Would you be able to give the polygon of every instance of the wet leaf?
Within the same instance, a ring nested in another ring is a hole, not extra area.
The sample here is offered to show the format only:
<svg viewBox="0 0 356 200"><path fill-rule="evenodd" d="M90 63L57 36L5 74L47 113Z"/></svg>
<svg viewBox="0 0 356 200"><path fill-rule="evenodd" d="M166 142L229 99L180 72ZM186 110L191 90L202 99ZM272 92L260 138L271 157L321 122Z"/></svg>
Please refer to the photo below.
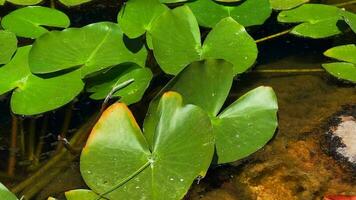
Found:
<svg viewBox="0 0 356 200"><path fill-rule="evenodd" d="M342 62L338 62L323 64L324 69L332 75L338 78L350 81L356 83L356 57L355 59L356 51L356 46L353 44L348 45L338 46L330 49L325 52L324 51L324 55L338 60Z"/></svg>
<svg viewBox="0 0 356 200"><path fill-rule="evenodd" d="M144 130L154 130L153 122L157 121L157 115L155 111L157 107L160 95L165 91L171 90L179 92L187 102L198 106L208 112L213 123L216 149L219 163L223 163L232 162L246 157L263 147L274 135L277 125L277 100L273 90L269 87L259 87L249 92L236 101L221 113L220 110L226 99L231 87L232 79L232 75L229 77L229 65L220 61L208 60L207 61L194 63L185 69L168 84L151 102L149 108L144 124ZM151 145L152 141L148 140Z"/></svg>
<svg viewBox="0 0 356 200"><path fill-rule="evenodd" d="M323 38L333 36L341 33L341 32L337 24L338 20L342 20L341 14L341 10L334 6L325 5L321 4L305 4L292 10L284 11L280 12L278 16L278 21L288 23L302 23L293 28L292 32L290 33L300 36L314 38Z"/></svg>
<svg viewBox="0 0 356 200"><path fill-rule="evenodd" d="M78 189L80 190L72 190L65 193L66 199L69 200L98 200L99 196L97 194L90 190Z"/></svg>
<svg viewBox="0 0 356 200"><path fill-rule="evenodd" d="M129 105L138 102L142 97L144 93L148 87L150 82L152 78L152 71L148 68L143 68L137 65L130 63L126 63L109 70L95 77L88 82L89 86L87 91L94 94L91 94L90 98L97 100L105 99L109 94L113 90L120 85L132 80L133 82L127 86L114 92L112 96L115 97L121 97L119 101Z"/></svg>
<svg viewBox="0 0 356 200"><path fill-rule="evenodd" d="M18 200L16 196L9 191L4 185L0 183L0 195L1 199L8 200Z"/></svg>
<svg viewBox="0 0 356 200"><path fill-rule="evenodd" d="M272 9L270 5L269 0L248 0L244 1L240 4L232 5L227 5L221 4L212 0L197 0L188 3L187 5L191 8L198 21L201 26L212 28L221 20L227 17L231 17L235 20L240 24L246 27L256 25L260 25L264 23L267 18L271 15Z"/></svg>
<svg viewBox="0 0 356 200"><path fill-rule="evenodd" d="M7 15L2 19L1 24L3 28L12 32L21 37L32 38L37 38L47 32L49 31L45 28L43 26L49 27L66 28L70 25L70 21L66 14L60 11L53 9L45 7L35 6L29 6L31 7L26 7L18 9L14 11Z"/></svg>
<svg viewBox="0 0 356 200"><path fill-rule="evenodd" d="M117 65L126 62L131 62L136 63L141 66L144 66L147 54L147 52L143 45L140 41L134 40L125 41L123 34L118 24L107 22L103 22L99 23L91 24L81 28L69 28L62 31L53 31L48 33L37 39L30 53L29 63L32 72L39 74L49 73L74 68L79 68L83 77L94 72L99 71L105 68Z"/></svg>
<svg viewBox="0 0 356 200"><path fill-rule="evenodd" d="M271 5L273 9L278 10L286 10L294 8L303 4L309 2L309 0L270 0Z"/></svg>
<svg viewBox="0 0 356 200"><path fill-rule="evenodd" d="M82 91L84 84L81 80L78 72L73 72L58 76L49 78L42 78L31 74L28 64L28 54L32 46L26 46L18 49L13 59L6 65L0 68L0 79L2 84L0 86L0 95L13 90L11 101L11 108L14 113L24 115L34 115L56 109L70 102Z"/></svg>
<svg viewBox="0 0 356 200"><path fill-rule="evenodd" d="M144 34L145 32L150 30L154 21L163 13L169 8L164 5L158 1L160 0L131 0L126 3L124 8L119 11L118 18L118 22L120 25L122 30L128 37L132 38L136 38Z"/></svg>
<svg viewBox="0 0 356 200"><path fill-rule="evenodd" d="M213 153L213 142L212 129L209 118L203 110L193 105L183 105L181 96L175 92L164 93L159 105L158 118L155 124L156 128L154 133L144 133L153 137L154 144L150 150L145 138L128 108L124 104L118 103L106 110L94 128L81 155L81 172L86 183L94 192L111 199L154 199L179 200L183 198L195 178L208 169Z"/></svg>
<svg viewBox="0 0 356 200"><path fill-rule="evenodd" d="M16 36L12 32L6 31L0 31L0 64L4 64L8 63L11 59L17 48L17 40Z"/></svg>
<svg viewBox="0 0 356 200"><path fill-rule="evenodd" d="M165 12L156 22L151 32L154 55L161 68L167 73L172 74L177 74L192 62L202 60L206 58L223 59L234 64L234 74L242 73L248 69L254 62L257 56L257 48L255 42L242 26L229 17L222 20L218 23L208 35L203 46L201 45L199 27L193 14L188 7L184 6Z"/></svg>
<svg viewBox="0 0 356 200"><path fill-rule="evenodd" d="M0 0L0 5L4 5L5 2L7 2L18 5L34 5L39 3L43 1L41 0Z"/></svg>
<svg viewBox="0 0 356 200"><path fill-rule="evenodd" d="M91 1L93 0L59 0L61 3L67 6L75 6L90 2Z"/></svg>
<svg viewBox="0 0 356 200"><path fill-rule="evenodd" d="M342 15L346 23L350 26L354 33L356 33L356 14L346 11L345 11L341 13L343 14Z"/></svg>

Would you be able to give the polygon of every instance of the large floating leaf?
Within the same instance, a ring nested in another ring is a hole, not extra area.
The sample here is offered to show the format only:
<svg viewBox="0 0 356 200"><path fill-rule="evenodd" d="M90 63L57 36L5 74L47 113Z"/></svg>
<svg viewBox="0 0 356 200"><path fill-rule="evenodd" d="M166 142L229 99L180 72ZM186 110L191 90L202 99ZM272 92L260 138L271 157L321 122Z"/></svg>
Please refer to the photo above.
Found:
<svg viewBox="0 0 356 200"><path fill-rule="evenodd" d="M0 0L0 5L4 5L5 2L9 2L13 4L22 5L34 5L39 3L43 0Z"/></svg>
<svg viewBox="0 0 356 200"><path fill-rule="evenodd" d="M327 51L323 54L331 58L333 58L341 61L342 62L337 62L325 64L323 64L323 67L332 75L338 78L350 81L356 83L356 47L354 44L346 45L345 45L332 48Z"/></svg>
<svg viewBox="0 0 356 200"><path fill-rule="evenodd" d="M0 183L0 198L4 200L18 200L16 196L9 191L4 185Z"/></svg>
<svg viewBox="0 0 356 200"><path fill-rule="evenodd" d="M341 33L337 25L337 21L342 20L341 14L341 10L337 7L333 6L318 4L305 4L292 10L282 11L278 16L278 21L288 23L302 23L293 28L291 33L299 36L315 38L323 38L333 36Z"/></svg>
<svg viewBox="0 0 356 200"><path fill-rule="evenodd" d="M146 50L142 45L142 43L136 40L125 40L122 32L118 24L107 22L103 22L99 23L91 24L81 28L70 28L63 31L53 31L46 34L36 40L30 54L29 64L32 72L41 74L59 71L61 70L79 67L83 77L89 74L111 66L126 62L131 62L136 63L141 66L144 66L147 54Z"/></svg>
<svg viewBox="0 0 356 200"><path fill-rule="evenodd" d="M148 31L152 28L152 23L163 13L169 8L164 5L158 1L160 0L131 0L126 3L124 8L120 10L118 17L118 22L120 25L122 30L128 37L132 38L136 38L144 34L148 29Z"/></svg>
<svg viewBox="0 0 356 200"><path fill-rule="evenodd" d="M75 6L86 3L91 1L93 0L59 0L61 3L67 6Z"/></svg>
<svg viewBox="0 0 356 200"><path fill-rule="evenodd" d="M309 0L270 0L271 5L273 9L278 10L286 10L294 8L302 4L309 2Z"/></svg>
<svg viewBox="0 0 356 200"><path fill-rule="evenodd" d="M7 31L0 31L0 64L4 64L8 63L11 59L17 48L17 39L14 33Z"/></svg>
<svg viewBox="0 0 356 200"><path fill-rule="evenodd" d="M87 91L93 93L90 97L97 100L104 99L116 88L121 85L125 84L127 82L132 82L127 86L114 92L112 95L114 97L121 97L119 101L129 105L138 102L142 97L150 82L152 78L152 73L149 68L143 68L134 64L130 63L125 63L97 76L93 78Z"/></svg>
<svg viewBox="0 0 356 200"><path fill-rule="evenodd" d="M221 20L208 35L203 46L201 44L199 27L193 14L188 7L182 6L164 13L156 22L151 32L153 48L155 57L160 66L166 73L173 74L177 74L189 64L192 62L208 58L223 59L231 62L234 66L234 74L242 73L248 69L254 62L257 56L257 48L254 40L246 31L243 26L239 24L230 17Z"/></svg>
<svg viewBox="0 0 356 200"><path fill-rule="evenodd" d="M157 97L151 102L144 125L144 130L153 130L156 128L152 125L156 120L156 114L157 103L160 96L164 91L172 90L181 93L184 99L190 103L199 106L209 113L213 123L218 159L218 163L225 163L235 161L243 158L253 153L265 145L272 137L277 126L277 117L276 113L278 108L276 98L272 89L268 87L260 87L247 93L231 105L220 114L218 114L225 101L230 89L232 80L231 67L229 73L229 64L218 61L208 60L203 62L194 63L185 69L169 83Z"/></svg>
<svg viewBox="0 0 356 200"><path fill-rule="evenodd" d="M35 6L32 6L23 8L14 11L4 17L1 22L2 27L7 30L14 32L17 36L29 38L36 38L49 31L45 28L43 26L49 27L66 28L70 25L70 21L66 14L60 11L53 9L45 7Z"/></svg>
<svg viewBox="0 0 356 200"><path fill-rule="evenodd" d="M51 78L42 78L31 74L28 64L28 54L31 48L30 46L28 46L19 48L13 59L6 65L0 68L0 78L1 82L0 87L0 95L9 91L14 90L11 99L11 108L14 113L24 115L31 115L38 114L58 108L66 104L72 100L82 91L84 84L81 80L78 72L74 72Z"/></svg>
<svg viewBox="0 0 356 200"><path fill-rule="evenodd" d="M224 5L219 3L212 0L196 0L188 3L189 7L191 8L199 23L199 25L212 28L221 20L227 17L231 17L235 20L240 24L246 27L256 25L260 25L264 23L267 18L271 15L272 9L270 5L269 0L246 0L240 4L232 5Z"/></svg>
<svg viewBox="0 0 356 200"><path fill-rule="evenodd" d="M145 138L131 113L124 104L118 103L106 110L94 128L81 155L81 173L88 186L96 193L109 199L152 199L179 200L183 198L195 178L205 173L210 164L212 158L214 147L211 123L206 113L195 105L183 105L181 96L173 92L165 93L160 102L154 133L149 133L145 131L145 135L153 138L153 145L150 150Z"/></svg>

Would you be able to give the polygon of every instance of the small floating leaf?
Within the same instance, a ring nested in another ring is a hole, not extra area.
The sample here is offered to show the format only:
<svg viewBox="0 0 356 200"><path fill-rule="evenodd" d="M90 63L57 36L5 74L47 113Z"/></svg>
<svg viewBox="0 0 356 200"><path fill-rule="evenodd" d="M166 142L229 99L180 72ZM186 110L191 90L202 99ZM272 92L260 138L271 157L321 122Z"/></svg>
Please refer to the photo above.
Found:
<svg viewBox="0 0 356 200"><path fill-rule="evenodd" d="M59 0L61 3L67 6L75 6L90 2L91 1L93 0Z"/></svg>
<svg viewBox="0 0 356 200"><path fill-rule="evenodd" d="M0 5L4 5L5 2L9 2L13 4L20 5L34 5L39 3L43 1L41 0L0 0Z"/></svg>
<svg viewBox="0 0 356 200"><path fill-rule="evenodd" d="M338 78L350 81L356 83L356 47L354 44L346 45L345 45L332 48L326 51L324 55L341 61L343 62L337 62L325 64L323 64L323 67L332 75Z"/></svg>
<svg viewBox="0 0 356 200"><path fill-rule="evenodd" d="M17 39L14 33L7 31L2 31L4 30L0 31L0 64L4 64L8 63L11 59L17 48Z"/></svg>
<svg viewBox="0 0 356 200"><path fill-rule="evenodd" d="M90 98L97 100L104 99L119 85L131 80L133 81L127 86L114 92L112 96L115 97L120 97L120 101L128 105L138 102L142 97L150 82L152 78L152 73L149 68L143 68L137 65L131 63L127 63L113 68L106 72L94 77L88 84L90 85L87 90L88 92L93 93Z"/></svg>
<svg viewBox="0 0 356 200"><path fill-rule="evenodd" d="M286 10L294 8L303 4L309 2L309 0L270 0L271 5L273 9L278 10Z"/></svg>
<svg viewBox="0 0 356 200"><path fill-rule="evenodd" d="M70 21L66 14L60 11L53 9L45 7L35 6L32 6L23 8L14 11L4 17L1 22L2 27L7 30L14 32L17 36L29 38L36 38L49 31L42 26L62 28L66 28L70 25Z"/></svg>
<svg viewBox="0 0 356 200"><path fill-rule="evenodd" d="M34 115L56 109L68 103L72 100L82 91L84 84L81 80L78 72L74 72L50 78L42 78L31 74L28 64L28 54L32 46L26 46L18 49L18 50L13 59L6 65L0 68L0 80L2 80L2 84L0 86L0 94L2 94L14 90L11 99L11 108L14 113L24 115Z"/></svg>
<svg viewBox="0 0 356 200"><path fill-rule="evenodd" d="M189 66L185 69L168 84L151 102L149 108L144 124L144 130L154 130L153 122L157 121L155 111L157 107L159 98L162 93L169 90L178 91L187 102L198 106L208 112L213 123L216 149L219 163L223 163L232 162L246 157L263 147L272 137L277 127L277 100L274 91L269 87L259 87L247 93L231 105L220 114L218 114L227 97L231 87L232 77L228 64L220 61L208 60L207 61L194 63Z"/></svg>
<svg viewBox="0 0 356 200"><path fill-rule="evenodd" d="M199 25L212 28L221 20L227 17L231 17L240 24L246 27L256 25L260 25L264 23L267 18L271 15L272 9L270 5L269 0L248 0L244 1L240 4L232 5L224 5L219 3L212 0L198 0L187 3L187 5L191 8L199 23Z"/></svg>
<svg viewBox="0 0 356 200"><path fill-rule="evenodd" d="M153 22L163 13L169 8L157 0L129 0L123 9L121 9L118 15L118 22L120 25L122 30L128 37L132 38L136 38L144 34L145 32L150 30Z"/></svg>
<svg viewBox="0 0 356 200"><path fill-rule="evenodd" d="M143 135L132 114L124 104L120 103L115 104L105 111L93 129L81 156L81 173L88 186L96 193L104 197L111 199L154 199L179 200L183 198L195 178L207 170L212 159L214 147L211 123L206 113L195 105L183 105L181 96L173 92L163 94L157 112L157 119L154 132L147 132ZM150 150L145 137L152 137L153 145Z"/></svg>
<svg viewBox="0 0 356 200"><path fill-rule="evenodd" d="M141 66L144 66L147 54L146 50L141 42L136 40L132 40L124 41L124 36L118 24L107 22L102 22L100 23L91 24L81 28L69 28L62 31L52 31L37 39L30 53L29 65L30 63L31 72L41 74L48 73L79 67L83 77L94 72L99 71L105 68L117 65L126 62L131 62L136 63ZM136 48L134 52L126 46L133 46Z"/></svg>
<svg viewBox="0 0 356 200"><path fill-rule="evenodd" d="M323 38L332 36L342 33L337 25L337 21L342 20L341 14L341 10L337 7L333 6L318 4L305 4L292 10L284 11L280 12L278 16L278 21L288 23L302 23L293 28L292 32L290 33L300 36L314 38Z"/></svg>
<svg viewBox="0 0 356 200"><path fill-rule="evenodd" d="M246 31L243 26L239 24L230 17L221 20L212 30L208 35L203 46L201 44L199 27L193 14L188 7L184 6L165 12L156 22L151 32L154 55L161 67L166 73L173 74L177 74L189 64L192 62L202 60L206 58L223 59L234 64L234 74L238 74L247 70L254 62L257 56L257 48L255 42L252 38Z"/></svg>
<svg viewBox="0 0 356 200"><path fill-rule="evenodd" d="M6 200L18 200L16 196L7 189L4 185L0 183L0 195L1 199Z"/></svg>

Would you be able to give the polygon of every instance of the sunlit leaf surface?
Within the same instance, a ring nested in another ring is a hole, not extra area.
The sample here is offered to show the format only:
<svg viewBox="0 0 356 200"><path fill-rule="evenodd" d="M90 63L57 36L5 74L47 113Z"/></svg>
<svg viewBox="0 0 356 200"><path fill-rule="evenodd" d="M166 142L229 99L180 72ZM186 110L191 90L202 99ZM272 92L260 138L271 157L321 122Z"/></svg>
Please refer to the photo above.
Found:
<svg viewBox="0 0 356 200"><path fill-rule="evenodd" d="M14 33L7 31L0 31L0 64L4 64L8 63L11 59L17 48L17 39Z"/></svg>

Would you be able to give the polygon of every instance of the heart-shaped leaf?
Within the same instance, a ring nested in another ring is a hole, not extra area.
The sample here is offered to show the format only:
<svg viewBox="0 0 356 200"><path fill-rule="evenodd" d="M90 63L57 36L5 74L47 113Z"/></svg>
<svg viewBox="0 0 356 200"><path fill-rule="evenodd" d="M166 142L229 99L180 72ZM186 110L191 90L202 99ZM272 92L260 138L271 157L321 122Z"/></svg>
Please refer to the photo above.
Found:
<svg viewBox="0 0 356 200"><path fill-rule="evenodd" d="M126 63L113 68L108 71L106 71L90 80L89 79L88 87L87 91L93 93L90 98L97 100L105 99L111 92L115 92L110 96L116 97L120 97L120 101L128 105L138 102L142 97L150 82L152 78L152 71L148 68L143 68L137 65L130 63ZM132 82L127 86L116 91L117 87L129 81Z"/></svg>
<svg viewBox="0 0 356 200"><path fill-rule="evenodd" d="M93 0L59 0L61 3L67 6L75 6L90 2L91 1Z"/></svg>
<svg viewBox="0 0 356 200"><path fill-rule="evenodd" d="M278 10L286 10L294 8L303 4L309 2L309 0L270 0L271 5L273 9Z"/></svg>
<svg viewBox="0 0 356 200"><path fill-rule="evenodd" d="M216 2L212 0L197 0L188 3L187 5L191 8L199 23L199 25L212 28L221 20L227 17L231 17L240 24L246 27L256 25L260 25L264 23L267 18L271 15L272 9L270 5L269 0L246 0L239 4L231 5L227 5Z"/></svg>
<svg viewBox="0 0 356 200"><path fill-rule="evenodd" d="M208 35L203 46L201 44L199 27L193 14L187 6L183 6L172 10L167 11L158 18L151 32L154 55L161 68L167 73L176 75L189 64L192 62L202 60L206 58L223 59L232 63L234 66L233 70L235 74L241 73L247 70L254 62L257 56L257 49L256 44L252 37L248 34L244 28L230 17L221 20Z"/></svg>
<svg viewBox="0 0 356 200"><path fill-rule="evenodd" d="M345 45L332 48L328 50L324 53L324 55L341 61L342 62L337 62L325 64L323 64L323 67L332 75L338 78L350 81L356 83L356 47L353 43L349 45Z"/></svg>
<svg viewBox="0 0 356 200"><path fill-rule="evenodd" d="M96 193L109 199L152 199L179 200L183 198L195 178L205 173L209 166L213 155L214 146L211 123L206 113L197 106L189 105L183 105L181 96L175 92L164 93L160 102L154 133L144 133L153 137L153 145L150 150L145 138L128 108L123 103L117 103L105 111L93 129L81 156L81 173L88 186Z"/></svg>
<svg viewBox="0 0 356 200"><path fill-rule="evenodd" d="M9 2L13 4L22 5L34 5L39 3L43 1L41 0L0 0L0 5L4 5L5 2Z"/></svg>
<svg viewBox="0 0 356 200"><path fill-rule="evenodd" d="M129 0L125 5L120 11L118 15L118 22L120 25L122 30L128 37L132 38L136 38L144 34L145 32L150 30L154 21L163 13L169 8L157 0Z"/></svg>
<svg viewBox="0 0 356 200"><path fill-rule="evenodd" d="M53 31L48 33L37 39L30 53L29 63L32 72L40 74L54 72L71 68L80 67L82 77L97 71L126 62L131 62L136 63L141 66L144 66L147 54L146 50L141 42L136 40L125 40L124 36L118 24L107 22L103 22L99 23L91 24L81 28L69 28L63 31Z"/></svg>
<svg viewBox="0 0 356 200"><path fill-rule="evenodd" d="M300 36L314 38L323 38L332 36L342 33L337 25L337 21L342 20L341 11L338 7L320 4L305 4L292 10L284 11L280 12L278 16L278 21L288 23L302 23L293 28L292 32L290 33Z"/></svg>
<svg viewBox="0 0 356 200"><path fill-rule="evenodd" d="M79 72L73 72L50 78L42 78L31 74L28 64L28 56L31 46L26 46L18 49L13 59L6 65L0 68L0 78L1 82L0 89L0 95L9 91L14 90L11 99L11 108L14 113L24 115L33 115L38 114L58 108L73 100L82 90L85 84L81 81Z"/></svg>
<svg viewBox="0 0 356 200"><path fill-rule="evenodd" d="M1 24L3 28L12 32L21 37L32 38L37 38L47 32L49 31L42 26L62 28L66 28L70 25L70 21L66 14L60 11L51 8L36 6L31 6L29 7L25 7L14 11L7 15L2 19Z"/></svg>
<svg viewBox="0 0 356 200"><path fill-rule="evenodd" d="M17 48L17 39L14 33L7 31L2 31L4 30L0 31L0 64L4 64L8 63L11 59Z"/></svg>
<svg viewBox="0 0 356 200"><path fill-rule="evenodd" d="M0 183L0 195L1 199L6 200L18 200L16 196L9 191L4 185Z"/></svg>
<svg viewBox="0 0 356 200"><path fill-rule="evenodd" d="M219 113L222 106L225 101L231 87L232 78L232 74L229 75L229 65L220 61L207 60L206 62L193 63L172 80L153 100L150 105L144 124L144 130L155 130L154 124L157 120L157 115L156 111L159 97L164 91L171 90L179 92L190 103L199 106L208 112L213 123L217 154L219 163L225 163L235 161L243 158L253 153L265 145L272 137L275 131L277 124L277 117L276 113L278 108L276 98L272 89L268 87L260 87L247 93L231 105L220 114ZM152 145L151 137L148 136L148 142Z"/></svg>

